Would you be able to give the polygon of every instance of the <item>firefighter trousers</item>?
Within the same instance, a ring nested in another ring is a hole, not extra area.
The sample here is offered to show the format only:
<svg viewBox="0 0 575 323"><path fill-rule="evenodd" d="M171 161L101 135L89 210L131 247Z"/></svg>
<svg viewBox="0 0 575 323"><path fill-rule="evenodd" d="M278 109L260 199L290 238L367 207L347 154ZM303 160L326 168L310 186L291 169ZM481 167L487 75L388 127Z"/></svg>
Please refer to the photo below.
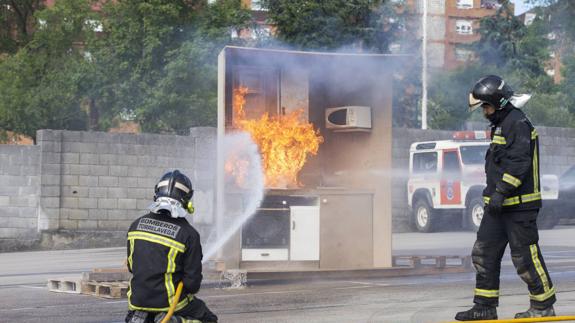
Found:
<svg viewBox="0 0 575 323"><path fill-rule="evenodd" d="M476 272L476 283L474 303L494 306L498 306L499 293L501 261L508 243L510 247L512 260L518 274L528 287L531 306L538 309L542 309L550 306L556 302L555 290L544 261L538 244L539 236L536 222L538 210L527 210L512 212L508 212L495 216L490 215L486 210L477 234L477 238L472 251L472 259Z"/></svg>

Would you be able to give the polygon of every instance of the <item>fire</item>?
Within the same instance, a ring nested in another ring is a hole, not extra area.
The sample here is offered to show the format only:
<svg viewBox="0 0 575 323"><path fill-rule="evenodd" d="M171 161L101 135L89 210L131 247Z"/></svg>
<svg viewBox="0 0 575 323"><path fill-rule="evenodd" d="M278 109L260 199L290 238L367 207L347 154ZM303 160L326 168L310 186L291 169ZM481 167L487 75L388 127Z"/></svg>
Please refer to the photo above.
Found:
<svg viewBox="0 0 575 323"><path fill-rule="evenodd" d="M308 154L316 155L320 145L323 141L323 137L314 129L313 125L302 121L303 108L284 115L270 116L266 113L258 119L246 119L244 107L246 102L245 97L249 89L245 87L240 87L234 90L233 104L234 118L234 126L241 130L248 132L259 148L262 158L262 162L265 174L266 187L301 187L297 177L299 172L305 164Z"/></svg>

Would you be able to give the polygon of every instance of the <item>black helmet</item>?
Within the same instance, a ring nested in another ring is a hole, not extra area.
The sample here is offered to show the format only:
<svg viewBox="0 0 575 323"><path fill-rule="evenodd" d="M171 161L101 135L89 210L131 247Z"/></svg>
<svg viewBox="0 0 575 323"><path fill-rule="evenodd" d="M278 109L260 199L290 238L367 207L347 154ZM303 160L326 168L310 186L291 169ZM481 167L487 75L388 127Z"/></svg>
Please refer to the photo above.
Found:
<svg viewBox="0 0 575 323"><path fill-rule="evenodd" d="M161 177L160 181L156 184L155 189L154 201L161 197L166 197L171 198L181 203L182 207L186 208L191 199L193 195L192 183L188 177L181 173L177 169L172 172L168 172Z"/></svg>
<svg viewBox="0 0 575 323"><path fill-rule="evenodd" d="M469 107L470 111L473 111L485 103L492 105L495 109L499 110L506 106L513 94L513 90L511 88L503 79L498 76L492 75L488 75L478 80L469 94Z"/></svg>

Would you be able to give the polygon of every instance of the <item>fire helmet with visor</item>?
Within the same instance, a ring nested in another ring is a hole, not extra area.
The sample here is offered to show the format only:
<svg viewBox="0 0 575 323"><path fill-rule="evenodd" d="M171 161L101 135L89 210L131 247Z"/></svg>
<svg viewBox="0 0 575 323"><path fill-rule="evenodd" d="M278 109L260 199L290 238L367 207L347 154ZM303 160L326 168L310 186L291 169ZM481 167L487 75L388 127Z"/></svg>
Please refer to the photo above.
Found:
<svg viewBox="0 0 575 323"><path fill-rule="evenodd" d="M472 112L484 104L488 104L492 106L497 110L503 109L511 99L514 93L512 89L501 77L494 75L489 75L482 78L476 82L469 94L469 110Z"/></svg>
<svg viewBox="0 0 575 323"><path fill-rule="evenodd" d="M191 181L187 176L183 174L178 170L175 170L164 174L154 188L154 202L149 206L149 210L154 213L157 213L161 210L168 210L173 218L183 217L194 212L194 208L191 199L194 193Z"/></svg>

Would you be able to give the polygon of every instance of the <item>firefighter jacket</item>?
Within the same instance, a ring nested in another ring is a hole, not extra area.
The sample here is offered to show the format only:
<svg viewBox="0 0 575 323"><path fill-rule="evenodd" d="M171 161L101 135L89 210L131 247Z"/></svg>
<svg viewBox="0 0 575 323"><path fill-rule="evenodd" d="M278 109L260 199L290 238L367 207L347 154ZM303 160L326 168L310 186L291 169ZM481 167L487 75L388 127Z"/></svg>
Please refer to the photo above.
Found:
<svg viewBox="0 0 575 323"><path fill-rule="evenodd" d="M202 252L199 233L189 224L185 218L173 218L167 213L150 213L141 217L132 223L128 233L127 241L128 268L133 275L128 293L129 309L153 312L167 312L172 302L178 283L182 280L184 286L180 299L176 307L176 311L185 308L194 298L194 294L198 292L202 279Z"/></svg>
<svg viewBox="0 0 575 323"><path fill-rule="evenodd" d="M502 193L505 197L502 212L538 209L542 206L539 173L538 135L534 127L521 110L511 107L506 113L498 124L491 125L491 144L487 152L485 166L487 185L483 192L485 205L489 203L490 197L496 190Z"/></svg>

